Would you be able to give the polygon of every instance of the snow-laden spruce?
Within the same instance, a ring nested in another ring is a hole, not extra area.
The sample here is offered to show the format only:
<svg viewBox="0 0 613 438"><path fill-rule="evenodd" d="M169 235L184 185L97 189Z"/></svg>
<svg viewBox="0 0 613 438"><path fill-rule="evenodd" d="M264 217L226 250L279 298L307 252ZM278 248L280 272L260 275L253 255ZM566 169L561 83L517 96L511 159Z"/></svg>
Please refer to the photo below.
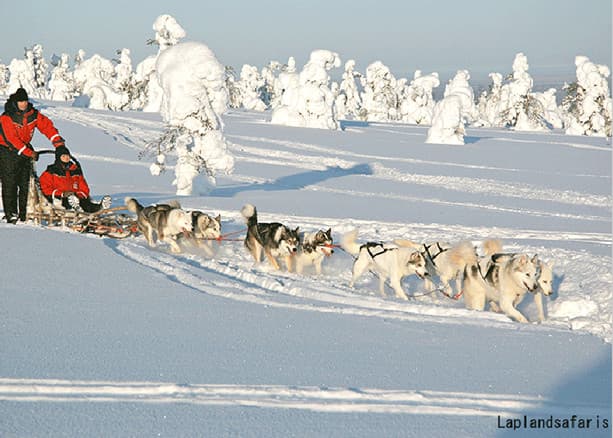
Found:
<svg viewBox="0 0 613 438"><path fill-rule="evenodd" d="M162 99L162 90L157 80L155 68L158 58L166 49L175 45L186 36L186 32L178 23L175 18L167 14L164 14L157 17L152 26L155 33L154 37L148 41L148 44L154 45L158 45L158 54L147 57L137 65L135 75L135 98L136 102L131 106L135 109L141 109L145 112L159 112Z"/></svg>
<svg viewBox="0 0 613 438"><path fill-rule="evenodd" d="M58 58L55 54L51 62L53 66L51 71L50 78L47 84L48 92L48 98L57 101L66 101L71 100L74 96L74 88L75 88L73 75L69 68L69 55L63 52Z"/></svg>
<svg viewBox="0 0 613 438"><path fill-rule="evenodd" d="M362 105L360 94L358 87L358 82L362 76L359 72L355 71L356 60L348 60L345 64L341 82L339 88L336 99L337 105L337 118L343 118L350 117L354 119L359 119Z"/></svg>
<svg viewBox="0 0 613 438"><path fill-rule="evenodd" d="M366 68L366 73L361 79L362 86L364 90L361 95L362 103L361 119L371 121L379 122L392 121L397 119L397 110L398 102L396 89L397 87L396 79L388 68L380 61L375 61Z"/></svg>
<svg viewBox="0 0 613 438"><path fill-rule="evenodd" d="M298 82L287 72L289 76L285 78L288 88L286 88L281 99L281 105L273 111L270 123L291 126L327 129L337 129L339 125L334 110L334 96L330 88L330 79L328 71L335 67L340 67L341 61L337 53L326 50L316 50L311 53L309 60L298 76Z"/></svg>
<svg viewBox="0 0 613 438"><path fill-rule="evenodd" d="M129 104L129 98L127 93L122 93L117 91L114 86L115 80L115 67L111 61L95 53L93 56L81 62L75 69L73 75L75 83L75 87L79 95L75 100L73 105L79 107L86 107L94 109L101 109L120 110Z"/></svg>
<svg viewBox="0 0 613 438"><path fill-rule="evenodd" d="M25 89L29 96L35 96L36 92L36 85L34 73L29 63L24 59L17 59L15 58L10 61L8 68L9 72L9 80L6 88L8 93L13 93L20 87Z"/></svg>
<svg viewBox="0 0 613 438"><path fill-rule="evenodd" d="M433 89L440 85L438 73L434 72L423 76L421 70L415 71L413 80L407 86L405 83L400 92L399 119L404 122L414 124L423 124L427 125L432 123L432 119L435 102L433 96Z"/></svg>
<svg viewBox="0 0 613 438"><path fill-rule="evenodd" d="M612 104L609 92L608 79L611 73L607 66L593 63L586 56L576 56L575 61L577 82L566 86L567 95L564 100L562 105L566 113L566 133L572 135L611 136Z"/></svg>
<svg viewBox="0 0 613 438"><path fill-rule="evenodd" d="M227 150L227 144L222 132L222 123L219 116L228 109L228 94L225 85L225 68L206 45L196 42L185 42L173 46L163 51L158 58L155 68L162 91L161 114L169 129L158 142L149 147L157 149L156 162L150 167L152 174L158 174L163 170L166 156L170 151L177 154L174 182L177 195L190 195L195 190L200 193L206 192L206 184L194 186L196 175L205 172L211 185L215 183L215 175L220 172L229 173L233 170L234 160Z"/></svg>
<svg viewBox="0 0 613 438"><path fill-rule="evenodd" d="M470 75L467 70L458 70L455 76L449 82L444 93L444 98L435 105L432 120L432 125L428 131L426 143L464 145L465 123L472 122L477 116L477 111L474 102L474 94L472 88L468 82Z"/></svg>
<svg viewBox="0 0 613 438"><path fill-rule="evenodd" d="M242 66L240 74L240 79L238 83L238 88L240 92L242 107L249 110L262 111L266 109L265 103L260 98L259 93L266 83L259 72L257 67L246 64Z"/></svg>

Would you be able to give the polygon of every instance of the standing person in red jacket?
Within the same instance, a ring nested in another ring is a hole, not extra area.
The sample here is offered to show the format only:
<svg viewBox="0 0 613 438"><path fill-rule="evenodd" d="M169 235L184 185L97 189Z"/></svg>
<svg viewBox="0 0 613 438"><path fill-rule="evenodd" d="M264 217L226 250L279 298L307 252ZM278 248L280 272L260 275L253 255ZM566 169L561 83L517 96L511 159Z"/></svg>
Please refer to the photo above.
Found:
<svg viewBox="0 0 613 438"><path fill-rule="evenodd" d="M6 221L15 224L18 219L25 222L29 183L32 169L31 160L38 160L38 154L33 148L30 143L36 128L50 140L56 148L65 145L65 141L59 134L51 120L36 110L28 100L27 92L23 88L19 88L14 94L10 95L4 107L4 112L0 117L0 178L2 185L2 200Z"/></svg>
<svg viewBox="0 0 613 438"><path fill-rule="evenodd" d="M54 163L48 166L46 170L42 173L39 179L41 190L47 199L55 205L60 205L67 209L81 210L90 213L109 208L111 204L111 196L105 195L100 203L96 203L91 201L89 187L83 175L82 169L78 161L71 156L69 150L64 146L58 146L55 151L56 158Z"/></svg>

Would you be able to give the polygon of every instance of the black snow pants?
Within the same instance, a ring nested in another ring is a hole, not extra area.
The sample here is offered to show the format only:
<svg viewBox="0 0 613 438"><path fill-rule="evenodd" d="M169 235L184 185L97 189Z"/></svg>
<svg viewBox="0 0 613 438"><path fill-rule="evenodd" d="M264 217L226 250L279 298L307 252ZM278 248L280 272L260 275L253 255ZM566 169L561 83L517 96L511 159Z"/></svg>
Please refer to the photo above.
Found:
<svg viewBox="0 0 613 438"><path fill-rule="evenodd" d="M31 159L16 153L10 150L5 146L0 145L0 179L2 186L2 201L4 211L7 221L18 217L20 220L25 221L30 177L32 172L32 164Z"/></svg>

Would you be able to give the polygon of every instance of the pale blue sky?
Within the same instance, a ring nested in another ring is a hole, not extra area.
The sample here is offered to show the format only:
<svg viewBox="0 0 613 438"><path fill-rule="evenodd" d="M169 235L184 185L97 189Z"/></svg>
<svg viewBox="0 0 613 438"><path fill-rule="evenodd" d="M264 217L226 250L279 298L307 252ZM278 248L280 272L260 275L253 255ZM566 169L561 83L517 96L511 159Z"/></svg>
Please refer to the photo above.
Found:
<svg viewBox="0 0 613 438"><path fill-rule="evenodd" d="M134 65L157 50L144 43L154 35L151 26L157 16L166 13L173 15L187 32L187 39L203 42L211 48L222 63L238 68L245 63L261 66L273 59L284 63L291 54L302 67L311 50L322 48L338 52L343 61L354 58L360 72L371 62L379 60L388 65L397 76L412 77L414 70L437 71L443 76L462 68L468 69L475 77L493 71L509 73L515 53L523 51L528 57L532 75L574 72L574 56L581 53L598 63L611 65L611 0L448 0L428 1L396 0L361 1L307 0L299 1L264 0L174 1L148 0L144 2L109 0L88 1L64 0L31 0L23 4L1 0L0 62L7 64L14 57L23 58L23 48L42 43L48 60L53 53L67 52L71 57L82 47L88 56L97 53L108 58L114 57L116 49L126 47L131 50Z"/></svg>

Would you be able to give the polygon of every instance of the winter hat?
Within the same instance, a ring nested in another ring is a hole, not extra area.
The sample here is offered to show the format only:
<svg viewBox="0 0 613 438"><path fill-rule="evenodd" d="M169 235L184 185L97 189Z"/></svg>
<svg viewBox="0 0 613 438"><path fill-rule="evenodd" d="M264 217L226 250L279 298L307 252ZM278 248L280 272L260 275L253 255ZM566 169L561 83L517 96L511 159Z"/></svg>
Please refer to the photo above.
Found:
<svg viewBox="0 0 613 438"><path fill-rule="evenodd" d="M18 90L13 94L15 102L28 101L28 97L27 93L25 89L20 87L20 88L16 89Z"/></svg>
<svg viewBox="0 0 613 438"><path fill-rule="evenodd" d="M70 153L67 147L65 146L60 146L55 149L55 154L56 160L59 160L61 156L65 154L70 155Z"/></svg>

